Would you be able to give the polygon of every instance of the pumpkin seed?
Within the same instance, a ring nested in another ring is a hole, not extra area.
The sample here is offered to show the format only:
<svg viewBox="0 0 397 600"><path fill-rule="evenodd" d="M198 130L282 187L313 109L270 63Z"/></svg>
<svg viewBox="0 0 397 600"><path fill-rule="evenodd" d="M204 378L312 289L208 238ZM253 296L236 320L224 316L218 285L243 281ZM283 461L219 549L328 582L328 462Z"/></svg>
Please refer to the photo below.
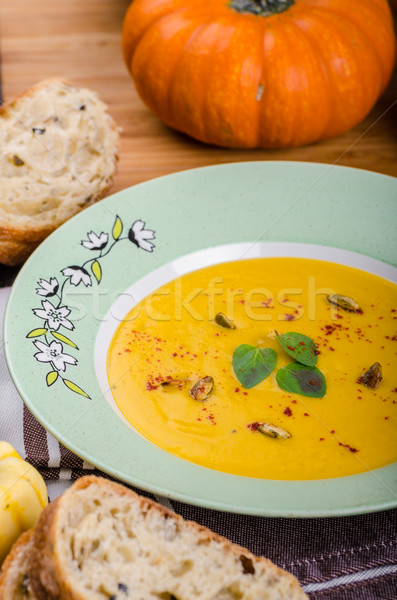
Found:
<svg viewBox="0 0 397 600"><path fill-rule="evenodd" d="M371 389L375 389L379 387L381 383L382 379L382 368L379 362L375 362L364 374L359 377L358 382L362 384Z"/></svg>
<svg viewBox="0 0 397 600"><path fill-rule="evenodd" d="M15 155L13 157L13 162L15 166L21 166L25 164L24 162L19 156Z"/></svg>
<svg viewBox="0 0 397 600"><path fill-rule="evenodd" d="M194 400L202 402L208 399L212 392L214 385L214 379L210 376L206 376L198 381L190 390L190 395Z"/></svg>
<svg viewBox="0 0 397 600"><path fill-rule="evenodd" d="M277 426L275 426L269 423L261 423L258 427L258 431L265 435L269 437L287 439L293 436L289 432Z"/></svg>
<svg viewBox="0 0 397 600"><path fill-rule="evenodd" d="M228 318L227 316L222 313L218 313L215 317L215 323L222 327L223 327L227 329L235 329L236 327Z"/></svg>
<svg viewBox="0 0 397 600"><path fill-rule="evenodd" d="M363 312L361 308L357 302L353 299L349 297L336 294L331 295L326 295L326 299L330 304L349 312L359 313Z"/></svg>
<svg viewBox="0 0 397 600"><path fill-rule="evenodd" d="M171 380L166 380L161 383L160 385L164 387L168 387L185 385L189 380L187 379L169 379Z"/></svg>

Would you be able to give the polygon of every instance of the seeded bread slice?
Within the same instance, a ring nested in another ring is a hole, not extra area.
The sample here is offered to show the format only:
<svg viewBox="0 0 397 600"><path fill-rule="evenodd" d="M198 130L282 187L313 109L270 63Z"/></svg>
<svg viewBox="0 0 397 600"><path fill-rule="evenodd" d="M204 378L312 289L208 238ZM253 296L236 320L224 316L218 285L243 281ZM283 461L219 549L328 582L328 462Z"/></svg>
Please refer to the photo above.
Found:
<svg viewBox="0 0 397 600"><path fill-rule="evenodd" d="M33 528L20 536L3 564L0 573L0 600L37 600L30 584L28 572L34 541Z"/></svg>
<svg viewBox="0 0 397 600"><path fill-rule="evenodd" d="M0 107L0 263L14 265L23 262L47 235L72 216L104 195L112 183L117 164L118 130L105 105L93 91L77 87L56 78L42 82L19 95L14 101Z"/></svg>
<svg viewBox="0 0 397 600"><path fill-rule="evenodd" d="M277 567L265 558L258 558L245 549L192 522L187 521L160 505L138 495L121 485L93 476L88 476L80 479L44 511L35 531L36 542L31 562L30 575L32 585L38 599L102 600L302 600L307 598L294 577Z"/></svg>

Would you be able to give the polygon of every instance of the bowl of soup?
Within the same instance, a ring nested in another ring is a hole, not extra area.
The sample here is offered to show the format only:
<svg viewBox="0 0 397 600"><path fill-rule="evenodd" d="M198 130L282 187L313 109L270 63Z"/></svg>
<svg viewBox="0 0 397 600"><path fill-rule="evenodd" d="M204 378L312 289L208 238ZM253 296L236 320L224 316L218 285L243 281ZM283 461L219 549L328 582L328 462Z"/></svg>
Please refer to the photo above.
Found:
<svg viewBox="0 0 397 600"><path fill-rule="evenodd" d="M170 175L123 190L71 219L40 245L21 270L11 292L5 316L5 352L11 376L28 409L50 433L75 453L82 468L93 466L137 488L204 507L258 515L307 517L355 514L396 506L397 469L395 436L397 382L395 378L396 336L395 179L358 170L303 163L253 162L202 168Z"/></svg>

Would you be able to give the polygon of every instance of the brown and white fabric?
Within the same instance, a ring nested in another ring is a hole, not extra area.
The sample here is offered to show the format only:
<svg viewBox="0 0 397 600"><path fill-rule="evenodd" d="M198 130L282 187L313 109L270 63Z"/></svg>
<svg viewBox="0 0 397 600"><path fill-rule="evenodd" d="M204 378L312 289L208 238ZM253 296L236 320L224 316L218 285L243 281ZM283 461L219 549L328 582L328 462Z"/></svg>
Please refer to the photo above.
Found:
<svg viewBox="0 0 397 600"><path fill-rule="evenodd" d="M295 575L312 600L397 600L397 509L372 514L341 518L299 519L269 518L226 513L189 505L133 489L164 504L186 518L202 524L259 555L263 555ZM24 405L9 376L4 357L1 339L0 362L0 440L5 440L13 444L17 451L41 472L47 484L50 500L58 496L76 479L82 475L92 473L104 475L60 444L40 425ZM10 288L0 288L0 325Z"/></svg>

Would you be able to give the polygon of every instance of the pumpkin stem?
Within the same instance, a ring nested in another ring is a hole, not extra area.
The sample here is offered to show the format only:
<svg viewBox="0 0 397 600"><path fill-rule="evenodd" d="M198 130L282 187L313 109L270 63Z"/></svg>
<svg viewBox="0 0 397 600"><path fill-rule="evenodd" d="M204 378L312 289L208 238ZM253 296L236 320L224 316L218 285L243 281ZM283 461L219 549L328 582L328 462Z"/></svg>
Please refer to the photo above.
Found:
<svg viewBox="0 0 397 600"><path fill-rule="evenodd" d="M229 6L235 11L245 13L250 13L261 16L268 16L285 11L294 4L294 0L230 0Z"/></svg>

